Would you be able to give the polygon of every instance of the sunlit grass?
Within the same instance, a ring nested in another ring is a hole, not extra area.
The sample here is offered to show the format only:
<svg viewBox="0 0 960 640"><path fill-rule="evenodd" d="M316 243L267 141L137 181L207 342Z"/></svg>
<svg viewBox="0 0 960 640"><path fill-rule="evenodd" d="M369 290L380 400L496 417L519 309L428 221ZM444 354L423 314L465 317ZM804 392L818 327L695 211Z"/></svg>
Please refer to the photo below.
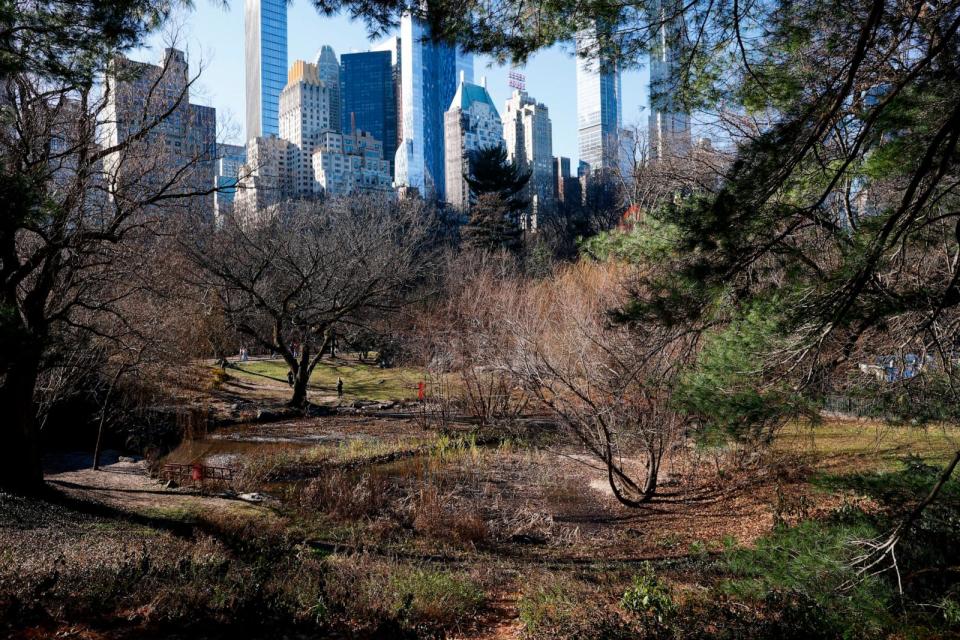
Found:
<svg viewBox="0 0 960 640"><path fill-rule="evenodd" d="M819 458L843 458L880 469L888 469L896 467L897 462L909 455L916 455L931 463L943 463L960 447L960 427L943 425L916 426L904 425L889 425L874 421L856 420L830 420L814 426L795 423L787 425L778 436L775 448L783 452L813 454Z"/></svg>
<svg viewBox="0 0 960 640"><path fill-rule="evenodd" d="M337 359L318 362L311 376L309 386L312 391L335 396L338 377L343 380L344 400L354 400L389 401L394 400L413 400L417 398L417 383L424 378L424 374L417 369L402 367L380 368L376 365ZM286 384L288 368L285 362L279 359L272 360L255 360L233 364L235 373L252 377L264 377Z"/></svg>

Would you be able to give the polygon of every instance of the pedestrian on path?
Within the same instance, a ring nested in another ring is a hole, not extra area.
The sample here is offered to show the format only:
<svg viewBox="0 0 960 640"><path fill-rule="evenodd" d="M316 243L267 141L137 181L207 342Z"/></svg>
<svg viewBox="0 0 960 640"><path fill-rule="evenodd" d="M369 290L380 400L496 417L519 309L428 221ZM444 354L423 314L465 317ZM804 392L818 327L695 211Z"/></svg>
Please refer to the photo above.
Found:
<svg viewBox="0 0 960 640"><path fill-rule="evenodd" d="M343 382L341 377L338 377L337 386L337 392L338 398L342 398L343 396Z"/></svg>

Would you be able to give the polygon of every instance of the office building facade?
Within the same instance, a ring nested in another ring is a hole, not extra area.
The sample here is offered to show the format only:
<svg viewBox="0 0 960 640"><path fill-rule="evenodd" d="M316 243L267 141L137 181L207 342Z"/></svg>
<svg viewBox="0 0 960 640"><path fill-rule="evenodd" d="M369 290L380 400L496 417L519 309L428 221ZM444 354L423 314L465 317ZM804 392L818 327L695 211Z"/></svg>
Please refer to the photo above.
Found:
<svg viewBox="0 0 960 640"><path fill-rule="evenodd" d="M470 163L473 154L481 149L504 145L503 134L503 124L484 81L478 85L461 80L445 116L444 136L445 142L445 189L447 200L454 207L462 211L469 209L471 202L469 186L465 177L471 170Z"/></svg>
<svg viewBox="0 0 960 640"><path fill-rule="evenodd" d="M690 116L676 98L676 82L679 76L679 58L678 47L686 36L681 11L676 11L671 0L659 0L651 10L651 24L659 24L650 54L650 83L649 144L652 158L656 158L671 154L687 154L691 148L691 137ZM676 15L671 19L668 15Z"/></svg>
<svg viewBox="0 0 960 640"><path fill-rule="evenodd" d="M226 217L230 215L232 211L241 169L246 161L246 150L245 146L227 144L217 144L217 158L215 166L215 186L217 190L214 195L214 216L217 226L221 225Z"/></svg>
<svg viewBox="0 0 960 640"><path fill-rule="evenodd" d="M408 13L402 17L400 27L400 60L401 116L399 124L403 133L395 157L395 185L407 190L415 189L423 196L443 200L445 196L444 127L444 114L449 106L457 89L458 69L462 71L466 81L472 82L473 56L459 52L456 48L431 40L428 24Z"/></svg>
<svg viewBox="0 0 960 640"><path fill-rule="evenodd" d="M619 133L622 127L622 95L620 71L615 61L601 51L597 39L597 26L579 32L576 37L577 73L578 152L581 161L587 163L594 175L620 166Z"/></svg>
<svg viewBox="0 0 960 640"><path fill-rule="evenodd" d="M285 0L245 0L244 18L245 24L246 138L250 139L262 136L279 135L279 96L286 83L287 59L287 8Z"/></svg>
<svg viewBox="0 0 960 640"><path fill-rule="evenodd" d="M570 208L577 207L582 204L582 192L580 178L571 174L571 164L569 158L560 156L553 159L554 198L559 207Z"/></svg>
<svg viewBox="0 0 960 640"><path fill-rule="evenodd" d="M391 51L372 51L360 53L343 54L340 59L341 71L340 75L342 103L341 131L348 135L357 129L368 132L383 144L383 157L392 162L396 152L397 132L397 113L392 56Z"/></svg>

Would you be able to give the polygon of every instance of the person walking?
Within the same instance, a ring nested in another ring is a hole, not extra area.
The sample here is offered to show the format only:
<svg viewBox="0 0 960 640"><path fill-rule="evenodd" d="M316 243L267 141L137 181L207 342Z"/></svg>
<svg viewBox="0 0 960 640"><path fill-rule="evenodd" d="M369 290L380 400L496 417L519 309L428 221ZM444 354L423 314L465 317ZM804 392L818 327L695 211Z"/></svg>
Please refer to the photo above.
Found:
<svg viewBox="0 0 960 640"><path fill-rule="evenodd" d="M294 374L292 370L293 369L289 370L288 371L287 375L288 385L291 387L295 386L294 385Z"/></svg>
<svg viewBox="0 0 960 640"><path fill-rule="evenodd" d="M337 386L337 392L338 398L342 398L343 396L343 382L341 377L338 377Z"/></svg>

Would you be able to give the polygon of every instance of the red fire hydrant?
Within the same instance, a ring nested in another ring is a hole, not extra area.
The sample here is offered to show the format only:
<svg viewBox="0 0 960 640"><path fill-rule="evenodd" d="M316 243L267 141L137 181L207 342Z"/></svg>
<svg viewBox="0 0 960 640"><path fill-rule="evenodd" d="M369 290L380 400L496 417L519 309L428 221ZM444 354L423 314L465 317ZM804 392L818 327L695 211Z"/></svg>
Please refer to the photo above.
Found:
<svg viewBox="0 0 960 640"><path fill-rule="evenodd" d="M191 475L193 481L202 481L203 477L203 466L199 463L192 464Z"/></svg>

